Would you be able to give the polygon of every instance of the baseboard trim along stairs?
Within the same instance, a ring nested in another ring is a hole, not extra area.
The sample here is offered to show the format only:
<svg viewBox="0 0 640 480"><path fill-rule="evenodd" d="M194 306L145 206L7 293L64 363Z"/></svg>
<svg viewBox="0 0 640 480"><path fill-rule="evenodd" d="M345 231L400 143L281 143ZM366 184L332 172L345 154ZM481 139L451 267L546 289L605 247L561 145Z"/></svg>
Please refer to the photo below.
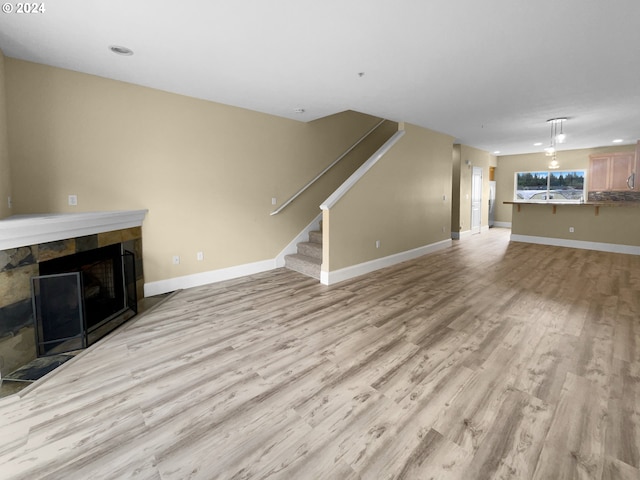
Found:
<svg viewBox="0 0 640 480"><path fill-rule="evenodd" d="M329 272L325 271L321 272L321 283L325 285L332 285L384 268L447 248L451 248L453 241L450 239L440 241L410 250L394 254Z"/></svg>
<svg viewBox="0 0 640 480"><path fill-rule="evenodd" d="M316 279L320 280L322 259L322 230L318 231L310 231L308 241L297 243L297 253L285 256L285 267Z"/></svg>
<svg viewBox="0 0 640 480"><path fill-rule="evenodd" d="M145 283L144 288L145 297L157 295L181 289L190 288L237 278L268 271L284 267L279 258L260 261L247 264L163 280ZM316 260L317 266L313 268L313 275L319 272L321 284L332 285L383 268L452 246L452 240L448 239L418 248L355 265L331 272L321 272L321 261ZM309 230L308 235L316 240L297 243L317 243L321 246L321 235L313 234ZM282 256L282 262L288 256L295 257L300 254L293 253ZM300 239L305 240L301 235Z"/></svg>

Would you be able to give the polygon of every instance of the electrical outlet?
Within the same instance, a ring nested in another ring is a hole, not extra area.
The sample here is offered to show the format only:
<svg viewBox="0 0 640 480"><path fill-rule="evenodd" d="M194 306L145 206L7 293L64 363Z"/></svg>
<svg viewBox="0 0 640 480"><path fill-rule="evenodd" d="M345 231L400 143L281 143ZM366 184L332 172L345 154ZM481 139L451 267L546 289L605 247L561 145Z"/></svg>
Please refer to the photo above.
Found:
<svg viewBox="0 0 640 480"><path fill-rule="evenodd" d="M176 265L180 264L180 257L178 255L174 255L176 256L173 256L173 264Z"/></svg>
<svg viewBox="0 0 640 480"><path fill-rule="evenodd" d="M204 255L202 251L198 251L200 252L197 252L197 260L199 261L203 261L204 257Z"/></svg>
<svg viewBox="0 0 640 480"><path fill-rule="evenodd" d="M272 197L271 201L272 205L276 206L275 205L277 204L277 199L276 197Z"/></svg>
<svg viewBox="0 0 640 480"><path fill-rule="evenodd" d="M569 227L569 233L574 233L574 227Z"/></svg>
<svg viewBox="0 0 640 480"><path fill-rule="evenodd" d="M376 240L375 244L377 249L380 248L381 243L380 240Z"/></svg>
<svg viewBox="0 0 640 480"><path fill-rule="evenodd" d="M10 196L8 196L7 199L8 208L11 209L12 207L12 197Z"/></svg>
<svg viewBox="0 0 640 480"><path fill-rule="evenodd" d="M78 202L77 195L68 195L68 204L71 206L77 206Z"/></svg>

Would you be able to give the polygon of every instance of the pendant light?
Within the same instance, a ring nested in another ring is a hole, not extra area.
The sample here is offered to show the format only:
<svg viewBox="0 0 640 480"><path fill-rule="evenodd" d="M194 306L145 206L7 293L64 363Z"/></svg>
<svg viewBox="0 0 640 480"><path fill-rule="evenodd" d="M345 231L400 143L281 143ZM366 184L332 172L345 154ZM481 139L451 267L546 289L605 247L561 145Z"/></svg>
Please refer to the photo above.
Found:
<svg viewBox="0 0 640 480"><path fill-rule="evenodd" d="M551 126L550 145L544 149L546 155L552 157L552 159L548 167L550 169L558 169L559 165L556 156L557 153L556 144L564 143L566 140L566 135L563 130L563 123L568 119L565 117L560 117L547 120L547 124L549 122Z"/></svg>

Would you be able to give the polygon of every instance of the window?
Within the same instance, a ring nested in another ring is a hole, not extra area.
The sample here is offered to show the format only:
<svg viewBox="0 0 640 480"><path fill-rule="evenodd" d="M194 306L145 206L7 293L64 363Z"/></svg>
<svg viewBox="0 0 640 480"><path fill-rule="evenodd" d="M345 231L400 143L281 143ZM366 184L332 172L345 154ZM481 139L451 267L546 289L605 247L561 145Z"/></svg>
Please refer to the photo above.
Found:
<svg viewBox="0 0 640 480"><path fill-rule="evenodd" d="M585 170L575 170L573 171L548 171L526 172L516 172L515 177L515 190L514 201L547 201L577 203L581 201L585 198Z"/></svg>

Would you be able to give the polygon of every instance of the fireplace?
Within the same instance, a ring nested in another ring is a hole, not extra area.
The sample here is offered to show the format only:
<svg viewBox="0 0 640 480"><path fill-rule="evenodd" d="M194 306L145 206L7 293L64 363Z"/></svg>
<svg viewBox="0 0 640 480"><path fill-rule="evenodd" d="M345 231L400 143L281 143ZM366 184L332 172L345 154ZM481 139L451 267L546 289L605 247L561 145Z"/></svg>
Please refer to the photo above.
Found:
<svg viewBox="0 0 640 480"><path fill-rule="evenodd" d="M40 265L52 260L117 244L122 252L126 251L135 253L135 275L136 293L127 290L127 310L123 316L132 316L135 309L135 296L140 302L143 298L144 276L142 230L142 224L147 210L128 210L126 211L62 213L19 215L0 220L0 379L8 378L10 374L34 361L38 355L36 344L35 323L33 316L32 277L43 275L55 274L57 270L40 272ZM85 343L89 344L102 333L103 329L109 329L114 324L108 323L93 330L94 325L87 325ZM123 269L133 258L125 256ZM82 344L82 337L75 342ZM133 272L133 268L127 268L127 272ZM62 349L62 343L56 347Z"/></svg>
<svg viewBox="0 0 640 480"><path fill-rule="evenodd" d="M32 278L32 300L37 353L38 356L52 355L84 348L98 340L137 313L137 305L135 259L134 253L125 250L122 243L118 243L45 261L39 264L39 275Z"/></svg>

